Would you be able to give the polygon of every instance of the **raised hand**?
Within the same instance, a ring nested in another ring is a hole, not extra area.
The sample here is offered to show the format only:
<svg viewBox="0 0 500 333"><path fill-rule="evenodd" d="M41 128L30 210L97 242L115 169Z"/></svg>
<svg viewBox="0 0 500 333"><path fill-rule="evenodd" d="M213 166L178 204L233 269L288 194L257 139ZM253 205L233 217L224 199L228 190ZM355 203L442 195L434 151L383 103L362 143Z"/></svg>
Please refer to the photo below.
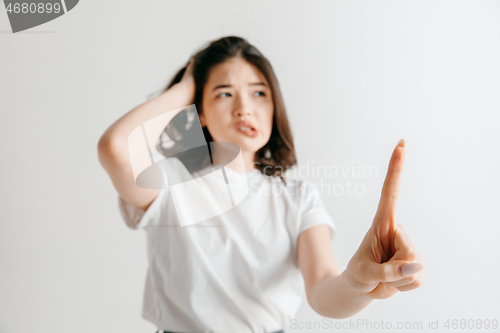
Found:
<svg viewBox="0 0 500 333"><path fill-rule="evenodd" d="M423 258L400 224L396 224L395 217L397 202L399 194L405 154L405 141L401 139L394 150L389 165L384 183L378 208L371 226L358 249L350 261L345 272L346 283L354 289L374 299L383 299L391 297L399 291L407 291L415 289L422 285L425 272Z"/></svg>

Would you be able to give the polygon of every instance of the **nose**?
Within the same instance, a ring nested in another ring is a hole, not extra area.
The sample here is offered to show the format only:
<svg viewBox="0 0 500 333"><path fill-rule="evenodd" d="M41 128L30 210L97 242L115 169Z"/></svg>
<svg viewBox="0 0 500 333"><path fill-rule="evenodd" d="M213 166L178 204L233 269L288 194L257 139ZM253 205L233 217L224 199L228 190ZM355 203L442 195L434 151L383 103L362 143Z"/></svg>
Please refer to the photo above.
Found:
<svg viewBox="0 0 500 333"><path fill-rule="evenodd" d="M249 110L245 110L239 109L241 110L237 110L235 113L236 116L242 117L246 116L250 116L251 112Z"/></svg>
<svg viewBox="0 0 500 333"><path fill-rule="evenodd" d="M243 97L240 95L241 96L237 97L233 114L238 117L242 117L242 118L250 116L252 112L251 109L251 103Z"/></svg>

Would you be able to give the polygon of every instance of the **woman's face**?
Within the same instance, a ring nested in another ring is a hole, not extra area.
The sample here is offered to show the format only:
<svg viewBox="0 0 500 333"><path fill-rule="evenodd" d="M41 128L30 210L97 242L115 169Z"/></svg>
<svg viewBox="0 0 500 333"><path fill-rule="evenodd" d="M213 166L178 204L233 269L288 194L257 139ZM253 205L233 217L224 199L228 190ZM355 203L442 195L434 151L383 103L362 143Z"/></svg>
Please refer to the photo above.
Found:
<svg viewBox="0 0 500 333"><path fill-rule="evenodd" d="M273 101L270 87L263 74L254 65L239 57L234 57L212 68L203 91L203 113L199 115L201 126L207 126L214 142L229 142L239 145L246 163L253 162L255 153L267 143L271 135L274 109Z"/></svg>

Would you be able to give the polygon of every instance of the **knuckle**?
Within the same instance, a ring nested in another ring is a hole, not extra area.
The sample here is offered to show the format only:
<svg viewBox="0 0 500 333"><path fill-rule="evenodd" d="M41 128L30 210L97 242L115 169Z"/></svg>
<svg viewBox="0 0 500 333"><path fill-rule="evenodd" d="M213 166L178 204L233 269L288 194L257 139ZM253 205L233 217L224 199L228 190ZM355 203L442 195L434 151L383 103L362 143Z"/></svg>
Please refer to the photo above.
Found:
<svg viewBox="0 0 500 333"><path fill-rule="evenodd" d="M364 273L365 269L364 270L365 265L363 265L363 263L359 261L356 261L353 265L352 263L353 272L357 274L359 274Z"/></svg>
<svg viewBox="0 0 500 333"><path fill-rule="evenodd" d="M372 276L370 273L369 266L361 262L356 265L355 270L357 273L358 279L363 282L366 282L368 277Z"/></svg>
<svg viewBox="0 0 500 333"><path fill-rule="evenodd" d="M382 196L385 198L393 200L398 199L399 192L395 190L384 190L386 191L382 191Z"/></svg>
<svg viewBox="0 0 500 333"><path fill-rule="evenodd" d="M380 281L386 281L395 280L391 277L393 277L392 270L394 269L390 265L382 264L380 269L379 270L379 277Z"/></svg>
<svg viewBox="0 0 500 333"><path fill-rule="evenodd" d="M408 260L412 262L418 259L418 251L415 251L417 250L413 248L409 248L407 251L407 254Z"/></svg>

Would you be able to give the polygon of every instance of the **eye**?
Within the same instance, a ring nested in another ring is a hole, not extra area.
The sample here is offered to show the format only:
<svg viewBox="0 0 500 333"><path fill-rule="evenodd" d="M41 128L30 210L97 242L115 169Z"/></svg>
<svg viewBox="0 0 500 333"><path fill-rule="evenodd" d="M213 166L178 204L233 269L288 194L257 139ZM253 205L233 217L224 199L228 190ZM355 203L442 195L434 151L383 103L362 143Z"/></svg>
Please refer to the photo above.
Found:
<svg viewBox="0 0 500 333"><path fill-rule="evenodd" d="M265 93L262 91L256 91L256 93L260 93L263 94L259 96L265 96Z"/></svg>
<svg viewBox="0 0 500 333"><path fill-rule="evenodd" d="M226 94L230 95L231 94L226 92L224 93L219 94L219 96Z"/></svg>

